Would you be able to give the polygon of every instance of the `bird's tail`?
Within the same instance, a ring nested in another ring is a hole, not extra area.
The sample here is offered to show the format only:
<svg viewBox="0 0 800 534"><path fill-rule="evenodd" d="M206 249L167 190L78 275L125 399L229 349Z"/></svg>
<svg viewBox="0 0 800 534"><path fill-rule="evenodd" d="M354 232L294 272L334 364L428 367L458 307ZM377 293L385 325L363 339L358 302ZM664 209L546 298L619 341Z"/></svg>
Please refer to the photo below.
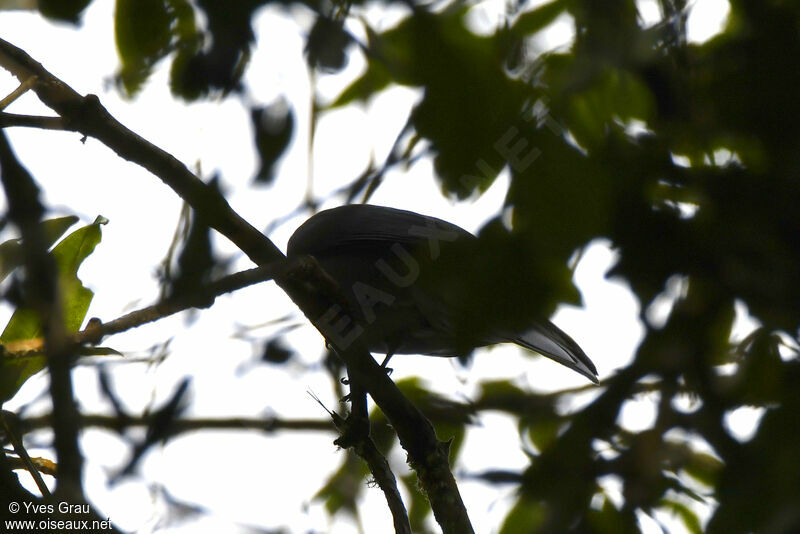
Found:
<svg viewBox="0 0 800 534"><path fill-rule="evenodd" d="M549 321L545 321L534 326L518 336L509 338L513 342L547 357L583 375L593 382L598 384L597 371L595 365L571 337Z"/></svg>

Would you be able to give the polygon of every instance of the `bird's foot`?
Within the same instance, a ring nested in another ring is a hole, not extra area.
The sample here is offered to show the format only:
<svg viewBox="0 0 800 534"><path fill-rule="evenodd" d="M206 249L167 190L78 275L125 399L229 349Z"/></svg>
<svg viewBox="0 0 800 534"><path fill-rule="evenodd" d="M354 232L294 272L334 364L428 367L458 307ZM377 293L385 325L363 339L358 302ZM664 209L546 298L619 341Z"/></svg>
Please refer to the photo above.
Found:
<svg viewBox="0 0 800 534"><path fill-rule="evenodd" d="M355 447L369 438L370 430L370 424L369 419L359 414L354 413L350 413L347 418L341 421L341 426L337 422L337 426L341 431L341 435L334 442L335 445L344 449Z"/></svg>
<svg viewBox="0 0 800 534"><path fill-rule="evenodd" d="M394 369L387 366L394 353L390 351L385 357L380 366L386 372L387 376L391 376L392 373Z"/></svg>

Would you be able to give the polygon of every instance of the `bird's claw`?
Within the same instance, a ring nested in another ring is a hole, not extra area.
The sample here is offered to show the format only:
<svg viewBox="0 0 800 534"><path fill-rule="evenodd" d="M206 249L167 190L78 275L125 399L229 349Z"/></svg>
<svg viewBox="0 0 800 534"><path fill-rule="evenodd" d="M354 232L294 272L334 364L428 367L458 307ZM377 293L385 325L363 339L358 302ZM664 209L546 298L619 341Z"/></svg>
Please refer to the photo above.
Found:
<svg viewBox="0 0 800 534"><path fill-rule="evenodd" d="M343 422L344 429L339 437L334 442L335 445L344 449L356 446L361 442L368 438L370 433L370 426L369 419L362 416L351 413Z"/></svg>

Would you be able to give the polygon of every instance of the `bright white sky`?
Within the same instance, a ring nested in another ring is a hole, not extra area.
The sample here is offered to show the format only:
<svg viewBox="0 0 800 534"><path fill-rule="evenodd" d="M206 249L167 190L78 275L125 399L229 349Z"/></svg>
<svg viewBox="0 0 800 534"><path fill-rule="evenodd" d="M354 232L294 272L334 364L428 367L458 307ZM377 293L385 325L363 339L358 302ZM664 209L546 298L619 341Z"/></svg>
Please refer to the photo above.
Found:
<svg viewBox="0 0 800 534"><path fill-rule="evenodd" d="M248 112L236 99L187 105L174 101L167 91L167 70L163 64L134 102L121 99L108 80L118 66L113 41L113 1L95 0L85 15L83 29L55 25L29 13L0 13L0 33L81 93L95 93L118 120L206 176L220 170L232 206L256 227L265 228L273 219L290 213L303 197L310 171L316 194L323 196L362 172L373 153L378 163L385 157L419 93L409 88L392 88L366 106L354 106L322 116L317 132L311 172L308 165L308 114L310 88L302 52L309 14L298 9L293 19L276 9L265 9L256 20L258 42L247 77L252 102L267 103L284 94L295 106L297 130L274 189L248 188L255 166ZM216 511L202 526L227 531L231 522L269 527L288 526L295 532L314 530L340 534L356 532L354 524L341 514L331 523L320 504L309 501L326 474L338 468L344 456L330 444L334 436L290 432L271 437L248 433L204 433L173 440L168 446L150 453L141 465L141 475L108 489L105 480L127 460L128 446L117 437L100 431L87 431L82 442L87 459L86 487L93 502L121 528L149 533L162 510L147 485L163 484L175 497ZM191 326L180 316L109 339L106 343L132 356L146 356L152 344L171 338L171 356L159 367L135 364L113 366L114 383L130 411L140 412L154 399L163 403L183 375L192 374L193 405L189 415L226 417L275 414L285 418L326 416L306 392L312 389L330 409L338 406L325 374L318 369L323 341L311 327L298 328L287 338L301 353L287 368L249 365L257 355L249 339L261 339L275 330L265 327L249 332L250 338L233 338L236 328L260 325L294 310L287 297L269 283L218 300L213 309L201 311ZM88 224L100 213L109 219L101 245L80 270L81 279L96 292L89 314L107 320L155 301L159 291L153 273L169 245L181 205L174 193L145 171L121 159L92 138L82 145L79 134L15 129L9 135L20 158L44 188L47 203L57 211L78 214ZM642 334L637 304L623 282L602 278L616 258L605 242L589 248L574 274L584 300L584 308L562 307L552 320L572 335L596 363L602 378L628 363ZM542 391L585 384L583 377L552 362L523 356L515 347L502 346L477 354L470 371L463 370L449 360L409 356L393 360L394 377L423 376L432 389L460 399L474 395L477 380L514 378L521 385ZM410 169L392 172L370 202L436 215L474 231L501 209L509 178L502 176L482 198L457 205L439 194L430 162L424 159ZM526 464L512 419L495 414L482 414L479 426L471 429L457 472L477 472L487 468L522 469ZM514 499L512 490L463 481L459 483L477 532L494 532ZM721 29L728 8L726 0L698 0L689 22L690 38L701 42ZM391 521L380 491L367 488L363 524L366 532L391 532ZM364 69L364 58L355 53L344 72L336 76L319 75L317 90L324 98L332 98ZM91 414L103 409L93 371L79 367L74 374L82 408ZM621 422L636 430L653 424L655 399L645 398L625 406ZM475 8L470 22L477 32L500 20L504 2L489 0ZM568 43L573 29L569 17L562 17L543 35L541 45L550 48ZM7 409L26 404L46 390L46 377L31 379ZM364 14L377 30L392 26L404 12L370 8ZM27 95L8 109L16 113L50 114L33 95ZM282 248L303 217L290 221L270 236ZM656 1L638 2L645 21L658 19ZM17 84L6 72L0 72L0 94L8 94ZM398 451L390 461L403 473L404 455ZM233 255L236 249L220 237L218 247ZM660 531L654 521L642 519L647 532ZM237 254L236 268L250 268L248 261ZM358 37L365 32L355 23L347 28ZM658 517L672 528L680 529L669 517ZM37 402L36 412L47 412L47 403ZM664 297L663 315L675 294ZM34 449L33 454L49 456L47 449ZM11 311L2 307L2 322Z"/></svg>

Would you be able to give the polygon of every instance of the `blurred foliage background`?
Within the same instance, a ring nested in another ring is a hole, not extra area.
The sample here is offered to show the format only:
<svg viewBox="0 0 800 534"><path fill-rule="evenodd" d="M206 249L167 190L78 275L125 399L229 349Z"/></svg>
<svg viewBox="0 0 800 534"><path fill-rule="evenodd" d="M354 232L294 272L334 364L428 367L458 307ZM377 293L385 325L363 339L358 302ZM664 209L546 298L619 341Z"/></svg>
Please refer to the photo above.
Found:
<svg viewBox="0 0 800 534"><path fill-rule="evenodd" d="M317 112L368 100L394 83L423 90L391 157L341 187L345 197L363 201L379 186L388 168L411 162L420 148L433 162L443 195L465 199L486 190L504 168L512 175L505 205L512 209L510 225L499 216L480 232L482 254L471 257L477 272L464 296L476 312L458 326L475 333L485 315L539 316L552 313L559 303L580 301L571 278L576 256L597 237L609 240L620 257L611 274L627 281L641 304L645 335L630 366L604 379L593 401L573 414L557 408L576 391L545 395L531 393L506 382L484 383L481 395L468 404L430 394L418 380L399 384L435 423L440 436L454 436L453 462L476 410L499 410L515 417L530 465L522 472L491 471L478 475L488 484L514 485L519 500L498 528L502 534L540 532L639 532L639 515L663 509L677 514L688 532L754 532L779 534L800 531L800 371L796 342L800 315L800 3L788 0L731 0L723 31L701 44L686 40L686 21L691 6L681 0L659 0L660 22L645 24L633 0L555 0L541 4L509 0L502 23L491 34L475 35L464 20L474 2L375 1L368 4L405 9L406 17L384 32L367 27L363 43L346 30L345 22L358 19L363 2L298 1L116 0L115 36L120 58L118 89L134 97L159 61L171 63L169 83L176 100L224 98L241 92L254 40L251 19L265 4L281 4L289 14L300 6L314 13L305 48L310 71L339 72L354 53L366 56L367 68L333 103L318 106ZM252 109L255 143L261 163L256 181L282 180L277 162L296 126L290 104ZM351 457L319 492L331 513L354 512L369 472ZM657 397L657 416L651 428L634 433L617 424L622 404L645 391ZM536 47L536 35L565 13L574 24L575 36L569 47L549 52ZM742 406L765 409L753 437L743 442L730 432L725 417ZM88 2L40 2L37 6L46 17L77 22ZM429 510L412 477L401 475L414 497L408 504L415 532L426 532ZM743 341L731 342L735 307L744 305L760 326ZM679 287L666 321L651 321L647 311L674 286ZM290 358L290 349L270 341L264 358L278 364ZM375 439L385 450L395 445L376 411ZM612 478L622 484L622 503L611 502L603 482ZM710 519L701 521L693 501L711 507Z"/></svg>

